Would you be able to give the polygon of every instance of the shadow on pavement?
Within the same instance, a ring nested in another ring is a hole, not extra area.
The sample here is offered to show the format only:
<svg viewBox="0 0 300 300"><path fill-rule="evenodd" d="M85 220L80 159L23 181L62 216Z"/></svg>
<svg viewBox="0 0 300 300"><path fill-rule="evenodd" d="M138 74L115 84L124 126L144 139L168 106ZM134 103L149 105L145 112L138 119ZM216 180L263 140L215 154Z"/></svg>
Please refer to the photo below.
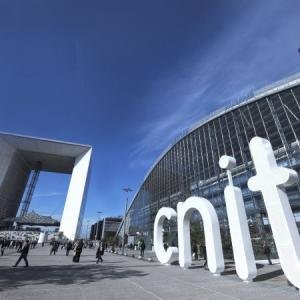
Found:
<svg viewBox="0 0 300 300"><path fill-rule="evenodd" d="M203 268L204 270L204 266L202 265L193 265L188 268L190 269L198 269Z"/></svg>
<svg viewBox="0 0 300 300"><path fill-rule="evenodd" d="M225 270L220 274L223 275L232 275L236 274L236 270L235 267L234 262L229 262L225 263ZM256 264L257 271L259 269L264 268L264 265L262 264ZM262 276L260 275L256 277Z"/></svg>
<svg viewBox="0 0 300 300"><path fill-rule="evenodd" d="M280 276L284 274L282 270L283 269L280 269L266 273L258 275L253 281L263 281L274 278Z"/></svg>
<svg viewBox="0 0 300 300"><path fill-rule="evenodd" d="M28 268L21 266L16 268L6 267L0 267L0 291L14 289L26 285L53 284L61 285L82 284L88 284L105 279L113 280L122 278L139 277L148 275L149 274L140 271L114 265L109 263L110 264L88 265L61 265L39 266L32 266Z"/></svg>

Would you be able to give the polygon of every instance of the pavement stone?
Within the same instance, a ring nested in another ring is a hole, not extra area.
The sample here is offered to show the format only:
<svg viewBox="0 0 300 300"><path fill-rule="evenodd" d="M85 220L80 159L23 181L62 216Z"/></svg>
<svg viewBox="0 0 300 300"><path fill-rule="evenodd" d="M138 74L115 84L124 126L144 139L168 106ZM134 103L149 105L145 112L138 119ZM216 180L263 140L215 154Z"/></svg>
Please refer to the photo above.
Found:
<svg viewBox="0 0 300 300"><path fill-rule="evenodd" d="M273 299L299 299L299 292L294 288L289 286L279 264L270 266L261 264L258 265L258 276L255 282L247 283L241 282L235 273L233 262L227 261L224 275L217 277L202 268L203 261L195 261L190 269L182 269L177 265L163 266L156 261L152 262L105 252L103 263L95 264L95 250L85 249L78 264L72 263L72 255L66 257L64 250L59 250L55 256L49 256L49 247L31 249L28 257L30 268L24 268L22 261L17 269L11 267L18 258L18 254L12 254L0 257L0 300L51 300L55 299L64 300L127 299L187 299Z"/></svg>

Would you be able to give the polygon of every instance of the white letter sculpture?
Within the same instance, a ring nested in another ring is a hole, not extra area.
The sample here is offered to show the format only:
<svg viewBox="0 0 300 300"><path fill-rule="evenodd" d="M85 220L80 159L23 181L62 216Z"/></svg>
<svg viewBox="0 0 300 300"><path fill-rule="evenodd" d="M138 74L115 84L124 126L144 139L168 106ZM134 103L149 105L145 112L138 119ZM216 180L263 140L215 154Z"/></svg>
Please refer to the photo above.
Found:
<svg viewBox="0 0 300 300"><path fill-rule="evenodd" d="M284 185L295 183L298 177L296 171L286 168L278 167L275 158L270 141L255 136L250 142L250 149L252 157L256 170L257 175L252 177L248 181L248 186L251 191L261 191L263 196L269 220L272 230L282 268L289 281L295 286L300 288L300 238L286 192L285 193Z"/></svg>
<svg viewBox="0 0 300 300"><path fill-rule="evenodd" d="M241 190L233 185L231 170L236 166L235 158L225 155L220 158L219 163L220 167L227 170L229 185L225 187L224 194L229 224L234 257L235 264L237 275L243 280L247 282L256 277L257 272L253 250L251 241L243 199Z"/></svg>
<svg viewBox="0 0 300 300"><path fill-rule="evenodd" d="M176 247L168 247L167 251L164 250L163 243L163 223L165 219L171 220L172 219L176 218L177 215L175 210L171 208L163 207L158 211L158 212L155 219L154 226L154 249L157 257L159 261L163 264L169 264L176 257L177 257L178 252L178 248Z"/></svg>
<svg viewBox="0 0 300 300"><path fill-rule="evenodd" d="M221 240L218 218L215 210L212 204L206 198L191 196L184 202L179 202L177 205L178 238L179 254L179 263L181 267L188 268L191 264L190 226L190 219L193 211L197 210L201 215L203 220L208 262L208 268L215 275L219 275L224 269L224 261Z"/></svg>

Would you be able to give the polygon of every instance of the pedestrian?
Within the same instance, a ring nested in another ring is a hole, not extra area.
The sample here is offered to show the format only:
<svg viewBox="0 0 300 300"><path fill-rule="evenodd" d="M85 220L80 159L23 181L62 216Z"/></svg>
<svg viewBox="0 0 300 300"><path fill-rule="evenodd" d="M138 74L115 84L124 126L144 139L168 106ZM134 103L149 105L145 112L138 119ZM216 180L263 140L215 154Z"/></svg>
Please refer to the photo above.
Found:
<svg viewBox="0 0 300 300"><path fill-rule="evenodd" d="M101 247L99 244L99 247L97 249L96 256L97 260L96 263L98 264L100 260L102 264L103 260L102 257L104 253L104 248L101 244Z"/></svg>
<svg viewBox="0 0 300 300"><path fill-rule="evenodd" d="M144 257L145 244L144 240L141 240L140 247L140 256L143 257Z"/></svg>
<svg viewBox="0 0 300 300"><path fill-rule="evenodd" d="M167 251L168 247L168 244L165 242L163 245L165 251Z"/></svg>
<svg viewBox="0 0 300 300"><path fill-rule="evenodd" d="M195 260L198 260L198 249L196 244L194 244L192 248L192 251L194 255Z"/></svg>
<svg viewBox="0 0 300 300"><path fill-rule="evenodd" d="M18 241L17 243L16 241L17 252L20 253L23 247L23 242L22 241Z"/></svg>
<svg viewBox="0 0 300 300"><path fill-rule="evenodd" d="M75 253L73 258L73 262L74 262L78 263L80 259L80 257L83 247L83 240L81 239L78 243L75 249Z"/></svg>
<svg viewBox="0 0 300 300"><path fill-rule="evenodd" d="M51 256L52 254L55 255L57 251L59 246L58 242L54 241L51 248L50 253Z"/></svg>
<svg viewBox="0 0 300 300"><path fill-rule="evenodd" d="M5 255L4 254L5 247L5 243L3 240L1 243L1 256Z"/></svg>
<svg viewBox="0 0 300 300"><path fill-rule="evenodd" d="M68 256L70 251L70 249L71 251L73 246L71 241L68 241L67 245L66 246L66 256Z"/></svg>
<svg viewBox="0 0 300 300"><path fill-rule="evenodd" d="M265 254L268 260L269 265L272 265L272 262L270 258L271 254L271 250L269 246L266 242L264 242L263 247L264 254Z"/></svg>
<svg viewBox="0 0 300 300"><path fill-rule="evenodd" d="M203 266L206 270L207 268L207 257L206 246L203 244L201 244L200 246L200 250L202 257L203 255L204 262Z"/></svg>
<svg viewBox="0 0 300 300"><path fill-rule="evenodd" d="M17 267L17 266L22 259L24 259L25 263L25 267L26 267L30 266L28 264L27 256L29 251L30 245L29 240L26 240L25 244L21 251L21 254L19 258L13 267Z"/></svg>

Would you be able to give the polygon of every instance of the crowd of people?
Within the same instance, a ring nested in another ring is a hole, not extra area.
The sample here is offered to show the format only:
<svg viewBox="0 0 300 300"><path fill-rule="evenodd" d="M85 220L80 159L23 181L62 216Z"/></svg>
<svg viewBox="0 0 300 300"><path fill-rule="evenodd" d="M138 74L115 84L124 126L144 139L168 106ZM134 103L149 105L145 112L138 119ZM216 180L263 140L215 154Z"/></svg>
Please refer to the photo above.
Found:
<svg viewBox="0 0 300 300"><path fill-rule="evenodd" d="M15 267L23 260L24 260L26 268L29 264L27 258L30 249L37 247L40 232L31 231L13 230L7 230L5 231L0 231L0 255L3 256L14 252L21 253L17 261L13 267ZM73 263L79 263L81 254L84 248L94 248L96 244L92 241L85 241L82 239L74 241L66 240L59 240L56 238L52 237L50 243L50 255L55 255L58 250L65 251L65 255L69 256L70 252L73 251ZM104 253L104 244L100 242L100 244L97 244L96 251L96 263L103 262L102 257ZM40 244L43 248L45 243L44 242Z"/></svg>
<svg viewBox="0 0 300 300"><path fill-rule="evenodd" d="M73 250L73 259L72 259L74 263L79 263L81 254L84 248L94 248L94 243L85 241L81 239L73 242L69 240L61 241L53 239L49 244L50 248L50 255L55 255L58 250L65 251L65 255L69 256L70 251ZM20 254L19 258L13 266L13 267L17 267L21 260L24 260L25 264L25 267L28 267L29 265L27 257L30 249L35 248L37 244L36 240L31 241L27 239L23 241L12 241L8 239L0 239L0 244L1 254L3 257L5 248L15 248ZM96 247L96 263L103 262L104 248L104 243L100 243ZM44 247L44 243L42 243L41 246Z"/></svg>
<svg viewBox="0 0 300 300"><path fill-rule="evenodd" d="M25 244L25 241L28 239L21 239L19 236L16 240L15 236L11 237L5 236L1 236L0 239L0 255L2 256L4 255L6 251L10 250L18 252L21 252L22 249ZM38 242L38 240L36 239L32 239L30 242L30 246L31 248L35 248Z"/></svg>
<svg viewBox="0 0 300 300"><path fill-rule="evenodd" d="M20 230L6 230L4 231L0 231L0 240L6 239L15 240L27 240L25 239L34 240L38 240L38 239L40 232L36 231Z"/></svg>
<svg viewBox="0 0 300 300"><path fill-rule="evenodd" d="M36 247L38 240L38 234L34 238L30 240L28 238L24 239L24 237L28 237L28 232L19 232L17 231L12 233L0 232L0 254L2 257L5 253L6 249L12 249L21 254L16 266L23 258L27 266L28 265L27 256L29 249ZM73 262L78 264L82 252L84 248L92 248L96 245L92 241L85 241L82 239L74 241L66 240L59 241L53 238L50 243L50 255L56 255L58 250L65 251L65 255L69 256L70 252L73 251ZM206 247L204 243L199 245L195 244L192 245L192 253L195 260L198 260L200 256L204 259L204 267L207 268L207 258ZM101 242L96 246L96 263L103 262L104 249L108 246ZM137 245L129 244L128 249L140 250L140 256L144 258L145 244L144 240L140 240ZM267 259L269 264L272 264L271 258L271 251L269 245L264 241L263 248L263 252ZM164 248L167 252L168 244L164 242ZM34 233L30 233L31 238L34 237ZM41 246L45 246L43 242Z"/></svg>
<svg viewBox="0 0 300 300"><path fill-rule="evenodd" d="M207 255L205 243L204 245L203 243L199 245L195 244L192 245L192 254L195 260L198 260L200 256L203 257L204 263L203 267L206 268L207 268ZM264 242L262 246L263 253L267 259L268 260L268 264L271 265L273 264L271 258L271 249L268 243L266 242ZM166 248L165 249L166 251Z"/></svg>
<svg viewBox="0 0 300 300"><path fill-rule="evenodd" d="M50 242L50 255L55 255L59 249L65 251L65 256L69 256L70 251L73 250L73 261L74 263L78 263L80 261L80 257L82 252L84 248L93 248L94 246L93 242L89 241L83 241L83 239L81 239L73 242L69 240L62 241L54 240ZM97 263L98 265L99 261L103 262L102 256L104 255L104 244L100 243L97 248L96 253Z"/></svg>
<svg viewBox="0 0 300 300"><path fill-rule="evenodd" d="M145 250L146 246L145 241L142 239L140 240L136 243L135 244L131 243L126 247L130 250L139 250L140 252L140 256L143 257L144 257ZM118 247L120 248L123 246Z"/></svg>

